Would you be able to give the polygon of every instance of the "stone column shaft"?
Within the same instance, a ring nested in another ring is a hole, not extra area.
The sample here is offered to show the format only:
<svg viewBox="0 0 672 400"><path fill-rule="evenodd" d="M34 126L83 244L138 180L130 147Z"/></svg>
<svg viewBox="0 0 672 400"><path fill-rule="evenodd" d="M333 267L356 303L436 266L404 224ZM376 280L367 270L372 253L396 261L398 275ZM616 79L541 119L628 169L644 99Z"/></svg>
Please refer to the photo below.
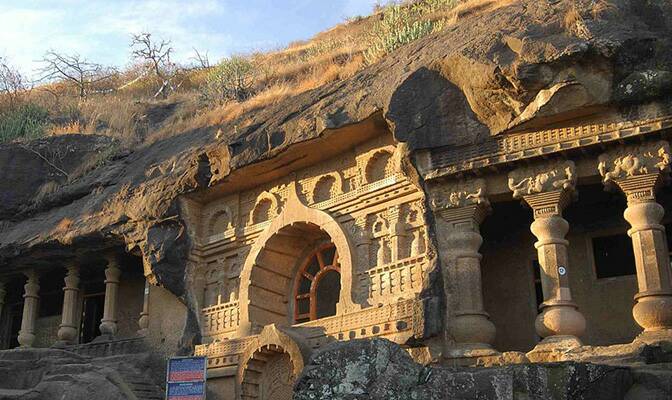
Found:
<svg viewBox="0 0 672 400"><path fill-rule="evenodd" d="M632 240L638 283L638 292L635 296L636 303L633 308L633 318L645 330L637 339L645 341L662 339L667 340L672 339L672 273L665 229L660 223L665 213L663 206L656 202L655 193L669 171L671 157L669 143L665 141L643 143L637 146L626 146L611 150L599 156L598 170L603 178L603 183L609 187L615 185L627 196L627 207L623 215L631 227L627 232Z"/></svg>
<svg viewBox="0 0 672 400"><path fill-rule="evenodd" d="M530 228L537 240L535 244L541 269L540 274L544 299L540 307L540 312L535 320L535 330L543 339L527 357L534 361L542 361L545 353L563 348L573 348L581 345L579 338L585 331L586 323L585 319L572 299L569 279L568 252L568 242L565 237L569 229L569 224L562 216L563 209L570 203L575 190L576 181L575 164L571 161L556 160L544 162L527 167L520 168L509 173L509 187L512 191L514 198L521 199L532 208L534 220Z"/></svg>
<svg viewBox="0 0 672 400"><path fill-rule="evenodd" d="M440 243L443 277L447 300L446 331L446 344L443 357L462 363L471 358L489 356L498 354L491 346L495 339L496 329L483 307L480 247L483 240L478 228L490 209L485 194L485 181L478 179L471 181L454 183L443 190L437 191L432 201L437 217L437 233Z"/></svg>
<svg viewBox="0 0 672 400"><path fill-rule="evenodd" d="M6 292L5 285L6 284L2 281L0 281L0 323L3 309L4 308Z"/></svg>
<svg viewBox="0 0 672 400"><path fill-rule="evenodd" d="M106 280L105 281L106 289L105 293L104 310L103 317L101 321L100 328L101 334L104 336L110 337L115 335L117 331L117 321L116 316L118 289L120 280L121 270L118 268L116 260L111 257L108 260L108 265L105 271Z"/></svg>
<svg viewBox="0 0 672 400"><path fill-rule="evenodd" d="M36 271L33 270L25 273L27 277L27 281L24 287L24 301L21 328L18 337L18 341L21 347L31 347L35 339L34 329L38 311L39 297L38 293L40 288L39 283L39 276Z"/></svg>
<svg viewBox="0 0 672 400"><path fill-rule="evenodd" d="M59 344L65 345L75 343L77 335L77 304L79 297L79 267L74 265L68 267L66 276L64 280L65 284L63 289L64 295L62 314L62 322L59 327L58 334Z"/></svg>
<svg viewBox="0 0 672 400"><path fill-rule="evenodd" d="M539 335L545 339L556 340L558 336L581 336L585 330L585 319L578 309L572 298L568 275L569 270L567 249L569 243L565 238L569 228L569 224L561 215L562 210L570 202L569 195L565 190L551 192L525 196L525 201L534 209L534 221L531 225L531 230L537 239L535 245L541 270L541 278L544 300L540 307L541 312L535 322L535 327Z"/></svg>
<svg viewBox="0 0 672 400"><path fill-rule="evenodd" d="M664 330L672 330L672 270L670 266L670 261L665 229L660 223L665 213L663 206L656 202L654 192L661 176L657 173L616 181L617 185L626 193L628 201L627 206L624 212L624 217L631 226L627 233L632 239L638 282L638 292L635 296L636 303L633 308L633 317L646 333Z"/></svg>
<svg viewBox="0 0 672 400"><path fill-rule="evenodd" d="M150 284L146 279L145 283L143 299L143 309L140 315L138 323L140 329L137 332L139 336L147 336L148 332L149 324L149 304Z"/></svg>

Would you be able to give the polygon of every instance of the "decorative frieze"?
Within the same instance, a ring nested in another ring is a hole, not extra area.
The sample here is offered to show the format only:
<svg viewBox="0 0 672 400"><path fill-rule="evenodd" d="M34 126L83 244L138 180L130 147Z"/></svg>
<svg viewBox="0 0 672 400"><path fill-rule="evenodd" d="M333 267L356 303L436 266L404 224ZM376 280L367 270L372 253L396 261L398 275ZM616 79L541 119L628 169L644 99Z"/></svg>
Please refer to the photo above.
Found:
<svg viewBox="0 0 672 400"><path fill-rule="evenodd" d="M672 127L672 117L667 116L663 118L631 121L617 121L582 125L527 132L506 134L494 137L483 143L470 144L462 146L452 146L430 150L425 162L420 168L425 179L434 179L476 169L489 168L510 163L517 160L537 158L563 152L568 150L611 142L616 142L627 138L640 136Z"/></svg>

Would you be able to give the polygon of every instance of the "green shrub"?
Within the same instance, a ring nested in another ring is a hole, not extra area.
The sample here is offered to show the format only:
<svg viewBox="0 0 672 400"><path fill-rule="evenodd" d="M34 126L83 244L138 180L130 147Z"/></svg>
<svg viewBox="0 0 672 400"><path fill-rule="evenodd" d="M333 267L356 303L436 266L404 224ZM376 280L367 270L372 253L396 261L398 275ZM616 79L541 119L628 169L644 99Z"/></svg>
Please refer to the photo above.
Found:
<svg viewBox="0 0 672 400"><path fill-rule="evenodd" d="M382 18L375 23L370 34L368 47L364 54L365 60L370 64L378 60L387 54L402 46L441 29L445 26L445 21L436 22L423 18L434 12L453 8L458 4L458 0L421 0L408 3L391 5L384 8L382 12Z"/></svg>
<svg viewBox="0 0 672 400"><path fill-rule="evenodd" d="M8 142L20 139L30 140L43 136L47 127L49 126L49 113L45 108L31 103L27 103L10 110L0 113L0 142Z"/></svg>
<svg viewBox="0 0 672 400"><path fill-rule="evenodd" d="M222 61L211 69L208 73L201 87L201 94L204 100L221 104L231 100L240 102L244 101L253 95L253 90L254 80L256 73L256 67L248 58L240 56L233 56Z"/></svg>

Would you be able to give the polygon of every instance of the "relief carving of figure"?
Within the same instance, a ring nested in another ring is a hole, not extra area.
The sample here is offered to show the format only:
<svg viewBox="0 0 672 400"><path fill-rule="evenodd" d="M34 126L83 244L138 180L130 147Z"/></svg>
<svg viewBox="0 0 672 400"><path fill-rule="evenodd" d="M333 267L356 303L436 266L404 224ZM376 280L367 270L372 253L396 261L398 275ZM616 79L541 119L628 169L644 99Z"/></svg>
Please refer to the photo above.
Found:
<svg viewBox="0 0 672 400"><path fill-rule="evenodd" d="M474 179L476 180L458 182L451 185L443 185L436 190L431 197L431 206L436 209L449 208L456 208L471 205L488 205L488 201L486 195L486 187L484 179Z"/></svg>
<svg viewBox="0 0 672 400"><path fill-rule="evenodd" d="M605 153L599 156L598 170L603 178L603 182L607 182L628 177L646 174L664 170L668 168L670 164L670 155L669 142L661 141L656 143L649 143L638 146L633 146Z"/></svg>
<svg viewBox="0 0 672 400"><path fill-rule="evenodd" d="M565 189L573 189L576 182L575 164L571 161L566 161L552 165L544 165L535 167L518 169L509 174L508 183L509 188L513 193L513 198L521 198L522 196L549 191Z"/></svg>

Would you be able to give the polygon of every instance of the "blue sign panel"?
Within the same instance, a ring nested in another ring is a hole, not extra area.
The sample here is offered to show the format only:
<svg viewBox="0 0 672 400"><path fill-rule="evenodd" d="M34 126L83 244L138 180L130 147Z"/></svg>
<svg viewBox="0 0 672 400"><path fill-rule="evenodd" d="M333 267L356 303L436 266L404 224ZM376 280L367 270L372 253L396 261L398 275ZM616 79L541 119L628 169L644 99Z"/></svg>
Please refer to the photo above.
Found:
<svg viewBox="0 0 672 400"><path fill-rule="evenodd" d="M206 389L206 379L207 357L179 357L168 359L167 374L166 396L167 400L201 400L205 399Z"/></svg>
<svg viewBox="0 0 672 400"><path fill-rule="evenodd" d="M175 382L167 384L167 400L201 400L205 398L205 382L185 382L183 383Z"/></svg>

